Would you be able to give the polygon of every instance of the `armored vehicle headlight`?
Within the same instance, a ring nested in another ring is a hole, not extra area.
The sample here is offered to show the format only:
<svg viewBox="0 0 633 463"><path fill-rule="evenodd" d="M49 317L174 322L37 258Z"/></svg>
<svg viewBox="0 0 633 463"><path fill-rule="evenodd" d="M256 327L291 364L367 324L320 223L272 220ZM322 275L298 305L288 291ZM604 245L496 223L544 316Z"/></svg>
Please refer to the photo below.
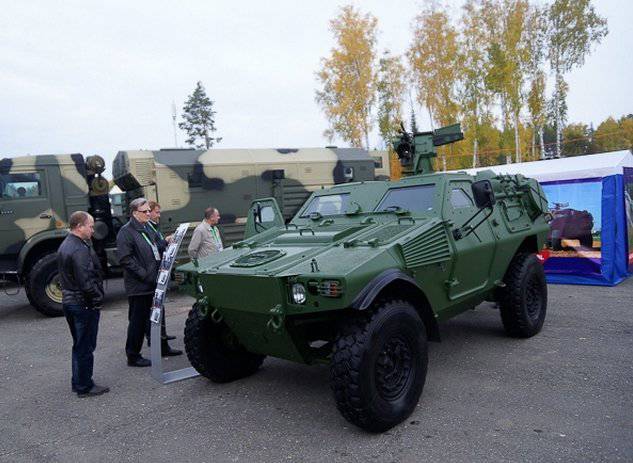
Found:
<svg viewBox="0 0 633 463"><path fill-rule="evenodd" d="M304 304L306 301L306 290L303 284L299 283L296 283L292 285L292 298L294 303L297 304Z"/></svg>

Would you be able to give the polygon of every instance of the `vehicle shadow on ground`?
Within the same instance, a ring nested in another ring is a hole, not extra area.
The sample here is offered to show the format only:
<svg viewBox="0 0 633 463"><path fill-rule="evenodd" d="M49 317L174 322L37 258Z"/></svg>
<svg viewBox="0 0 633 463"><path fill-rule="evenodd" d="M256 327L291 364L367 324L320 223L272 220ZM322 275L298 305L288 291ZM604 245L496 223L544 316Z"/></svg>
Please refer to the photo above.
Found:
<svg viewBox="0 0 633 463"><path fill-rule="evenodd" d="M191 393L210 401L217 396L240 396L241 407L244 413L260 413L268 420L288 420L291 415L297 426L314 426L314 428L325 428L339 421L342 433L345 429L355 435L373 436L351 425L338 413L329 383L329 367L325 365L310 366L268 357L261 368L255 375L236 382L227 384L216 384L202 378L193 385ZM441 343L429 342L429 370L433 377L431 381L436 384L442 384L458 369L471 358L473 350L479 350L484 345L503 345L510 339L505 336L498 312L491 304L479 306L475 311L469 311L440 325ZM254 431L263 425L259 418L249 421Z"/></svg>

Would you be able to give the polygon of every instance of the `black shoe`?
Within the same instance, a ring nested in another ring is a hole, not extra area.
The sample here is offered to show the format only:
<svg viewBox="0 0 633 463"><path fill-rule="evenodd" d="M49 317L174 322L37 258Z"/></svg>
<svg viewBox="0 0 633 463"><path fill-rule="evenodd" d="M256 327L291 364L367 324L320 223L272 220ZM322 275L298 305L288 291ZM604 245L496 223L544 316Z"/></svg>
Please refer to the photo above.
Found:
<svg viewBox="0 0 633 463"><path fill-rule="evenodd" d="M168 335L167 335L165 339L168 340L175 340L176 338L176 336Z"/></svg>
<svg viewBox="0 0 633 463"><path fill-rule="evenodd" d="M161 349L162 356L164 357L177 356L182 355L183 352L180 350L171 348L170 346L166 346Z"/></svg>
<svg viewBox="0 0 633 463"><path fill-rule="evenodd" d="M140 357L136 359L128 359L128 366L137 367L147 367L151 366L151 361L148 359L141 357Z"/></svg>
<svg viewBox="0 0 633 463"><path fill-rule="evenodd" d="M102 395L103 394L109 392L109 388L101 386L95 385L88 391L84 392L79 392L77 393L78 397L82 398L87 397Z"/></svg>

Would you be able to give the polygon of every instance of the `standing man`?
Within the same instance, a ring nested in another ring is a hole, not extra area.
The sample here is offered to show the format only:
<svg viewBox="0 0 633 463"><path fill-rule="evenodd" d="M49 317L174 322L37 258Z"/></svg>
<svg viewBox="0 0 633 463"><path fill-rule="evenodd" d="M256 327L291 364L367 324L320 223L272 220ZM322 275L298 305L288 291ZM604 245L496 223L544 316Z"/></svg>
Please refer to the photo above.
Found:
<svg viewBox="0 0 633 463"><path fill-rule="evenodd" d="M94 218L86 212L78 211L71 214L69 221L70 232L58 249L58 263L60 283L62 288L62 304L63 312L68 323L73 341L72 354L72 389L80 397L96 396L108 392L109 388L96 385L92 379L94 358L93 354L96 347L100 311L103 306L103 281L99 259L89 243L94 231Z"/></svg>
<svg viewBox="0 0 633 463"><path fill-rule="evenodd" d="M121 264L124 270L124 282L129 304L126 352L128 365L136 367L147 367L151 365L151 361L142 357L140 353L144 339L149 333L150 323L149 318L161 260L160 251L147 226L150 215L148 201L144 198L137 198L130 203L131 216L129 221L121 228L117 236L117 253ZM181 355L181 351L170 348L166 339L161 342L162 355L166 356Z"/></svg>
<svg viewBox="0 0 633 463"><path fill-rule="evenodd" d="M173 240L173 234L165 237L160 230L159 221L160 223L161 209L160 204L155 201L151 200L147 202L150 209L149 220L147 224L149 230L152 235L152 238L157 245L158 246L161 259L168 245ZM161 328L161 339L166 340L171 340L175 339L175 336L168 336L166 332L165 311L162 311Z"/></svg>
<svg viewBox="0 0 633 463"><path fill-rule="evenodd" d="M204 219L194 230L192 238L188 248L189 256L193 259L199 259L207 256L213 253L222 251L223 247L221 237L217 225L221 217L219 212L215 207L210 207L205 210Z"/></svg>

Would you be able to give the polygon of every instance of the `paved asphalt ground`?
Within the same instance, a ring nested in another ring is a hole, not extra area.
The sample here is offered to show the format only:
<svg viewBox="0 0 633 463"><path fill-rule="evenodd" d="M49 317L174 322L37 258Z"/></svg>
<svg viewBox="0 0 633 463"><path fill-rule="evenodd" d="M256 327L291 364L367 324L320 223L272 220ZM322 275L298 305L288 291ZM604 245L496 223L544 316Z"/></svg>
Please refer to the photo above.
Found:
<svg viewBox="0 0 633 463"><path fill-rule="evenodd" d="M504 337L497 311L485 304L442 325L443 342L430 344L430 362L426 386L417 410L405 423L381 435L368 434L348 424L337 412L329 389L327 367L310 367L268 358L256 376L221 386L199 377L163 387L149 376L149 369L127 368L124 353L127 307L120 280L109 281L107 307L102 314L95 366L96 382L110 386L112 392L96 398L78 399L70 390L70 338L64 318L45 318L27 306L24 295L0 295L0 462L35 461L139 461L216 462L303 461L402 462L406 461L521 462L633 461L633 278L617 287L550 286L549 311L543 332L529 340L517 340ZM191 298L173 293L168 303L168 330L179 337L173 346L182 348L182 329ZM187 366L185 356L166 360L169 369Z"/></svg>

